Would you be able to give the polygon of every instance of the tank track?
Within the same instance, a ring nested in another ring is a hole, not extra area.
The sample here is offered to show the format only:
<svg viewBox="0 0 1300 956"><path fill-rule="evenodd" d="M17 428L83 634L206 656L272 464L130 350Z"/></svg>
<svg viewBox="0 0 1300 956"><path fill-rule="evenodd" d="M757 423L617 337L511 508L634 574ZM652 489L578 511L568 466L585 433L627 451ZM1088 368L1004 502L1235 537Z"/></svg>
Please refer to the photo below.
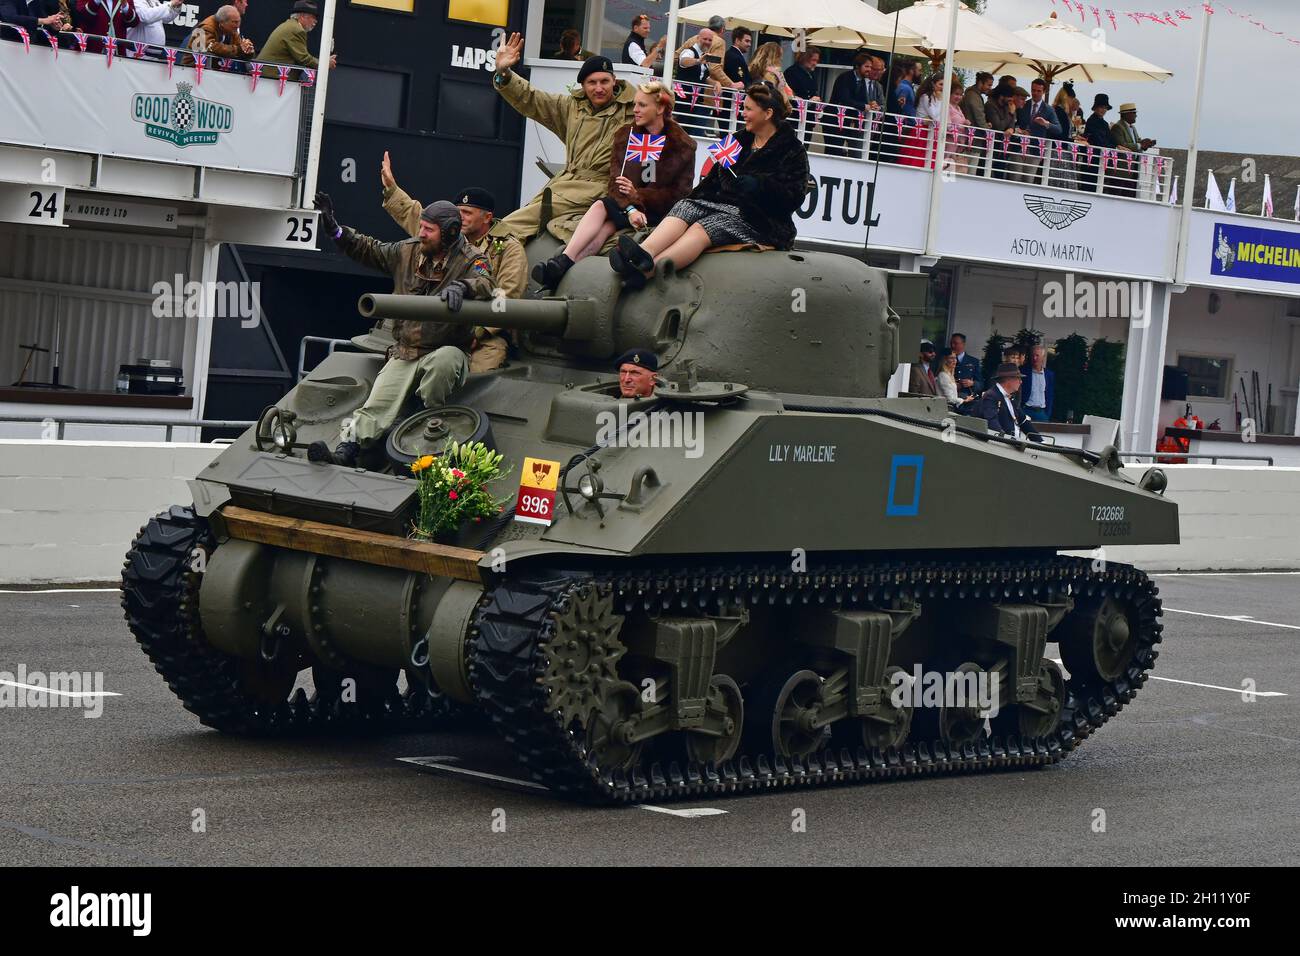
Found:
<svg viewBox="0 0 1300 956"><path fill-rule="evenodd" d="M1060 761L1133 699L1157 657L1162 628L1158 589L1143 572L1121 564L1094 573L1088 559L1053 556L1037 560L878 562L815 568L801 575L784 569L739 566L636 571L621 575L565 574L502 583L486 594L475 619L470 648L470 673L477 700L534 779L561 794L601 802L621 803L668 800L925 775L1039 767ZM940 597L1032 600L1068 590L1076 599L1112 597L1130 602L1137 612L1137 638L1132 663L1117 680L1086 685L1072 674L1056 731L1040 738L998 737L950 747L939 741L910 743L899 750L827 750L801 760L768 753L738 755L722 765L642 763L627 773L601 773L579 738L547 710L547 692L540 681L547 668L545 645L554 632L556 619L581 588L611 589L616 611L646 610L689 615L722 602L775 603L860 607L887 599Z"/></svg>
<svg viewBox="0 0 1300 956"><path fill-rule="evenodd" d="M123 565L121 603L129 627L143 651L177 697L205 725L227 733L254 736L287 736L307 734L422 732L450 725L463 711L441 693L397 692L371 705L349 703L317 694L309 698L301 687L291 697L273 705L247 694L239 660L214 648L205 641L198 613L199 574L191 569L192 555L198 547L210 554L217 545L208 525L191 507L175 506L149 520L136 537Z"/></svg>

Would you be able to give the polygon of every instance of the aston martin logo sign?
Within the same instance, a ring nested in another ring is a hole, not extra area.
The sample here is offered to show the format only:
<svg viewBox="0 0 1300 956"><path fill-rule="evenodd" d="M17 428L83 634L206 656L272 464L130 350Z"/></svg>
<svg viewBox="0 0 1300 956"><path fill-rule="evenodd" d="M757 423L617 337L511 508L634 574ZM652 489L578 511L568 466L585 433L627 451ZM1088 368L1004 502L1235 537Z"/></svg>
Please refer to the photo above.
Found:
<svg viewBox="0 0 1300 956"><path fill-rule="evenodd" d="M1085 217L1091 208L1092 203L1049 196L1025 194L1023 198L1027 209L1044 225L1051 229L1062 230Z"/></svg>
<svg viewBox="0 0 1300 956"><path fill-rule="evenodd" d="M145 125L145 136L166 141L180 149L191 145L215 144L221 134L230 132L233 127L233 109L227 105L195 97L191 93L191 83L180 82L175 94L159 93L135 93L132 102L132 120Z"/></svg>

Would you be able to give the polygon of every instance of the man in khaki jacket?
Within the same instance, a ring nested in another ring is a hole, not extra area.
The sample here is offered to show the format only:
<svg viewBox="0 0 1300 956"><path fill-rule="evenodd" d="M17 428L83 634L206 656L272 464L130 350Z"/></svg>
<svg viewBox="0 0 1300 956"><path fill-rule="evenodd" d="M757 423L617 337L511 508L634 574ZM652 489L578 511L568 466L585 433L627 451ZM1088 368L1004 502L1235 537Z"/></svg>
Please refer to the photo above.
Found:
<svg viewBox="0 0 1300 956"><path fill-rule="evenodd" d="M258 59L267 63L290 64L311 69L318 68L318 58L310 54L307 45L307 34L315 29L318 22L317 5L309 0L296 0L289 18L273 30ZM328 64L331 69L336 66L336 56L330 55Z"/></svg>
<svg viewBox="0 0 1300 956"><path fill-rule="evenodd" d="M326 193L317 193L314 204L321 210L321 225L341 251L360 264L388 273L393 279L395 295L428 295L443 300L449 312L459 312L465 299L490 300L494 286L487 258L462 237L459 209L448 201L435 201L420 213L419 237L387 244L338 224L332 202ZM417 392L425 407L437 407L468 378L467 352L473 337L469 326L453 322L396 320L394 331L396 342L388 351L388 360L378 374L366 402L352 416L332 454L326 441L313 442L308 451L309 460L355 467L362 453L395 422L411 392Z"/></svg>
<svg viewBox="0 0 1300 956"><path fill-rule="evenodd" d="M604 56L589 57L577 74L580 88L570 93L555 94L542 92L510 70L522 59L523 37L516 33L498 49L493 85L499 94L519 113L538 122L565 142L565 168L549 180L544 190L519 209L497 222L492 229L492 236L512 236L524 243L545 229L561 241L568 242L583 214L606 193L615 130L632 121L633 90L626 82L615 79L613 63ZM546 223L542 219L543 195L550 190L551 218Z"/></svg>
<svg viewBox="0 0 1300 956"><path fill-rule="evenodd" d="M470 187L457 193L455 200L462 219L462 234L468 242L488 257L497 289L508 299L522 299L526 291L528 266L526 254L522 244L512 236L489 236L489 230L494 220L495 199L488 191L478 187ZM400 227L413 236L418 235L422 205L402 190L393 177L390 157L386 150L381 165L383 207ZM509 343L498 328L475 327L470 363L470 372L481 372L501 367L505 363Z"/></svg>

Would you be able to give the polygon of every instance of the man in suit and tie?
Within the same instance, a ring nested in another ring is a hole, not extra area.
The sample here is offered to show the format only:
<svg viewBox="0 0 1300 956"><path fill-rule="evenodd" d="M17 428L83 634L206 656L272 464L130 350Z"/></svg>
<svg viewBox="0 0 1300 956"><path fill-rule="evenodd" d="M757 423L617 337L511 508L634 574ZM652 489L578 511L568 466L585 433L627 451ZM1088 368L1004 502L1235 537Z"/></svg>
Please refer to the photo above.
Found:
<svg viewBox="0 0 1300 956"><path fill-rule="evenodd" d="M1035 140L1051 140L1061 138L1060 122L1055 110L1047 100L1047 83L1039 77L1031 83L1030 98L1018 111L1017 126ZM1013 177L1020 182L1036 182L1040 177L1042 156L1037 152L1041 144L1023 140L1025 155L1017 157L1017 170Z"/></svg>
<svg viewBox="0 0 1300 956"><path fill-rule="evenodd" d="M1022 373L1022 386L1023 408L1027 416L1035 422L1046 422L1051 420L1054 401L1054 373L1046 368L1046 348L1041 345L1035 345L1032 350L1030 368Z"/></svg>
<svg viewBox="0 0 1300 956"><path fill-rule="evenodd" d="M851 68L838 76L833 84L830 100L832 107L823 113L822 124L827 154L859 157L862 151L847 146L847 139L862 136L860 114L872 109L879 109L884 97L879 82L871 77L873 70L873 57L861 51L854 58ZM845 108L844 126L840 125L840 107Z"/></svg>
<svg viewBox="0 0 1300 956"><path fill-rule="evenodd" d="M1017 408L1014 397L1021 387L1021 370L1013 363L1006 362L1000 365L993 377L993 385L981 397L979 405L980 417L984 418L990 429L1018 439L1041 440L1029 417Z"/></svg>
<svg viewBox="0 0 1300 956"><path fill-rule="evenodd" d="M938 396L939 392L935 372L936 348L934 344L928 340L921 341L918 361L912 365L908 391L914 394L932 396Z"/></svg>

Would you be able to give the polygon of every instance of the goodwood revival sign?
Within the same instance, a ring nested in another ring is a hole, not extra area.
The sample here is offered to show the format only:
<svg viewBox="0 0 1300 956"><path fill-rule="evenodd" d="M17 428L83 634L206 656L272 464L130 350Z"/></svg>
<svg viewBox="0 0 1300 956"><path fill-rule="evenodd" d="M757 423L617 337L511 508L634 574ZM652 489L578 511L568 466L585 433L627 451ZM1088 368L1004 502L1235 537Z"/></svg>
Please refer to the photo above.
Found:
<svg viewBox="0 0 1300 956"><path fill-rule="evenodd" d="M178 82L175 94L161 93L135 93L132 99L131 113L134 121L145 125L146 137L166 141L181 149L193 145L211 145L217 143L219 136L233 130L233 109L228 105L196 97L191 92L191 83Z"/></svg>

